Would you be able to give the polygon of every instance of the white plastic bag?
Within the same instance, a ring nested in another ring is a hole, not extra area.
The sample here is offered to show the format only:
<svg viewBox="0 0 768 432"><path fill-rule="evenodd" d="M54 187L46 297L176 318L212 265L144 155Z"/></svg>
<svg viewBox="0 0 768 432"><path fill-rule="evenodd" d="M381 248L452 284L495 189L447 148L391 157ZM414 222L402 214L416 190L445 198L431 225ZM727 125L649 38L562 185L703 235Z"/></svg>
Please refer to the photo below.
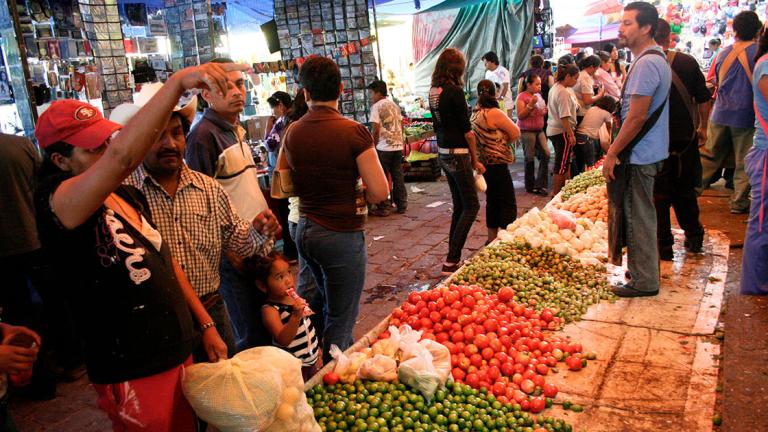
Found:
<svg viewBox="0 0 768 432"><path fill-rule="evenodd" d="M479 192L486 192L487 188L487 184L483 175L478 173L475 173L474 177L475 189Z"/></svg>
<svg viewBox="0 0 768 432"><path fill-rule="evenodd" d="M451 363L451 357L449 349L444 345L430 339L424 339L418 343L426 349L427 349L432 357L432 363L436 372L440 379L440 384L444 386L451 373L452 366Z"/></svg>
<svg viewBox="0 0 768 432"><path fill-rule="evenodd" d="M412 329L409 325L405 324L405 325L400 326L399 330L400 338L399 348L403 351L403 360L408 358L406 351L413 345L417 345L423 333L424 332Z"/></svg>
<svg viewBox="0 0 768 432"><path fill-rule="evenodd" d="M372 352L374 356L379 354L394 358L398 352L401 337L398 328L390 325L388 330L390 334L388 338L379 340L371 346Z"/></svg>
<svg viewBox="0 0 768 432"><path fill-rule="evenodd" d="M401 382L417 390L430 402L441 382L440 377L436 371L433 362L432 356L426 347L416 344L410 351L411 357L401 362L398 368L398 377Z"/></svg>
<svg viewBox="0 0 768 432"><path fill-rule="evenodd" d="M398 378L397 367L397 363L394 358L381 354L377 354L372 358L365 360L358 371L358 377L364 379L389 382L393 381Z"/></svg>
<svg viewBox="0 0 768 432"><path fill-rule="evenodd" d="M557 209L552 209L548 210L547 214L549 215L553 222L557 225L559 229L568 229L572 231L576 230L576 219L574 215L570 212L565 210Z"/></svg>
<svg viewBox="0 0 768 432"><path fill-rule="evenodd" d="M361 365L370 356L365 352L358 352L352 353L348 356L335 345L331 345L329 353L337 362L334 368L334 372L338 375L343 383L351 383L355 381L357 377L357 373Z"/></svg>
<svg viewBox="0 0 768 432"><path fill-rule="evenodd" d="M182 387L185 396L199 417L222 432L258 431L279 432L297 431L302 432L317 432L321 430L314 418L313 410L307 402L303 391L304 385L301 373L301 361L285 351L274 347L257 347L242 352L230 359L212 363L199 363L186 368Z"/></svg>

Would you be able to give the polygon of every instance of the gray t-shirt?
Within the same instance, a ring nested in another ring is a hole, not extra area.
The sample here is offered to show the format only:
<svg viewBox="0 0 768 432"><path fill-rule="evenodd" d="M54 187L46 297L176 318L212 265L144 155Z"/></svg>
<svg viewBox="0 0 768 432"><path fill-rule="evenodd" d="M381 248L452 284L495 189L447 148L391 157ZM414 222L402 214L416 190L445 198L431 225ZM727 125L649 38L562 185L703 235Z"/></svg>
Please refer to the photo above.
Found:
<svg viewBox="0 0 768 432"><path fill-rule="evenodd" d="M40 166L40 158L35 146L26 138L4 134L0 134L0 192L3 204L0 214L0 257L18 255L40 249L40 244L37 231L34 207L34 194L35 182Z"/></svg>
<svg viewBox="0 0 768 432"><path fill-rule="evenodd" d="M549 114L546 131L547 136L554 136L564 133L561 119L568 116L571 127L574 131L577 121L578 103L575 95L571 88L564 87L561 83L557 83L550 89L547 106Z"/></svg>

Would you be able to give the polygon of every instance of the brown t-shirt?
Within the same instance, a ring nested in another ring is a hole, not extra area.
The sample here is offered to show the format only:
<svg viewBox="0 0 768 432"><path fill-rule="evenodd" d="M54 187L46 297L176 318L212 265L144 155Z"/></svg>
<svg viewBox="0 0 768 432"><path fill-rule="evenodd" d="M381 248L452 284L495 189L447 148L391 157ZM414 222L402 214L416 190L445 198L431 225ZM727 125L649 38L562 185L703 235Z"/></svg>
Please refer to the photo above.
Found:
<svg viewBox="0 0 768 432"><path fill-rule="evenodd" d="M309 112L296 122L290 125L283 139L288 163L293 172L293 180L297 195L300 199L300 214L330 230L344 232L359 231L363 230L367 208L363 189L355 159L364 151L373 147L373 138L364 126L343 116L336 110L329 107L319 106L310 108Z"/></svg>

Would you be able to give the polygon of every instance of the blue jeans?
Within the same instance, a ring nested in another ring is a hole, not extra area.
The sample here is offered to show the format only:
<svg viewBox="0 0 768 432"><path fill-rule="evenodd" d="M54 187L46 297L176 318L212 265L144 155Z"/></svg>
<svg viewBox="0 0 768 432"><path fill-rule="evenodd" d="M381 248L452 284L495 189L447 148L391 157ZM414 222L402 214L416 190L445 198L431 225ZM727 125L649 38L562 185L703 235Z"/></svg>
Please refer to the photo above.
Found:
<svg viewBox="0 0 768 432"><path fill-rule="evenodd" d="M480 206L475 186L470 154L440 154L438 159L441 167L445 171L452 197L453 205L453 211L449 235L449 247L447 262L458 263L461 259L461 253L472 225L478 213Z"/></svg>
<svg viewBox="0 0 768 432"><path fill-rule="evenodd" d="M330 361L329 348L333 344L345 351L353 342L352 331L358 315L359 304L365 281L367 254L364 231L340 232L329 230L307 218L302 216L298 225L296 233L298 249L312 271L323 299L324 328L322 345L324 362Z"/></svg>
<svg viewBox="0 0 768 432"><path fill-rule="evenodd" d="M232 358L237 353L237 349L232 325L229 314L223 300L221 299L206 309L211 318L216 324L216 329L223 341L227 345L228 358ZM193 359L195 363L205 362L209 361L208 356L201 344L193 353Z"/></svg>
<svg viewBox="0 0 768 432"><path fill-rule="evenodd" d="M311 309L316 313L311 316L312 323L318 331L324 329L323 310L323 306L324 302L321 291L319 290L312 271L307 262L299 251L298 256L298 264L299 270L296 291L302 298L306 300ZM295 243L297 240L297 235L298 223L288 222L290 236ZM318 333L318 337L323 336Z"/></svg>
<svg viewBox="0 0 768 432"><path fill-rule="evenodd" d="M768 150L764 148L752 147L745 159L745 168L751 187L751 209L744 244L741 285L741 294L750 295L768 295L768 214L768 199L761 203L761 199L766 192L762 183ZM759 217L761 206L763 206L764 217L761 233Z"/></svg>
<svg viewBox="0 0 768 432"><path fill-rule="evenodd" d="M234 335L237 353L253 346L251 331L252 319L260 319L260 310L255 317L252 309L253 299L251 293L252 290L256 289L253 283L248 281L238 270L231 265L226 257L222 255L220 270L220 293L224 300L231 322Z"/></svg>

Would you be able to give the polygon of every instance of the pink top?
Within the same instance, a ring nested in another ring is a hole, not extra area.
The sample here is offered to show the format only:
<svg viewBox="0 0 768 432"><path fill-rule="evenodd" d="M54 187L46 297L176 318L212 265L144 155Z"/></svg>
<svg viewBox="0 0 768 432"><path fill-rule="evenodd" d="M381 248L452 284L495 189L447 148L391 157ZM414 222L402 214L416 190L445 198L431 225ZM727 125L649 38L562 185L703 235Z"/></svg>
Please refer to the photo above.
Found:
<svg viewBox="0 0 768 432"><path fill-rule="evenodd" d="M543 102L543 98L541 94L537 93L536 95L539 100L536 107L529 115L524 118L519 118L519 112L518 115L518 119L517 124L521 131L527 131L538 132L544 130L544 116L546 112L546 106ZM519 93L517 100L522 101L525 105L529 104L533 96L526 91Z"/></svg>

